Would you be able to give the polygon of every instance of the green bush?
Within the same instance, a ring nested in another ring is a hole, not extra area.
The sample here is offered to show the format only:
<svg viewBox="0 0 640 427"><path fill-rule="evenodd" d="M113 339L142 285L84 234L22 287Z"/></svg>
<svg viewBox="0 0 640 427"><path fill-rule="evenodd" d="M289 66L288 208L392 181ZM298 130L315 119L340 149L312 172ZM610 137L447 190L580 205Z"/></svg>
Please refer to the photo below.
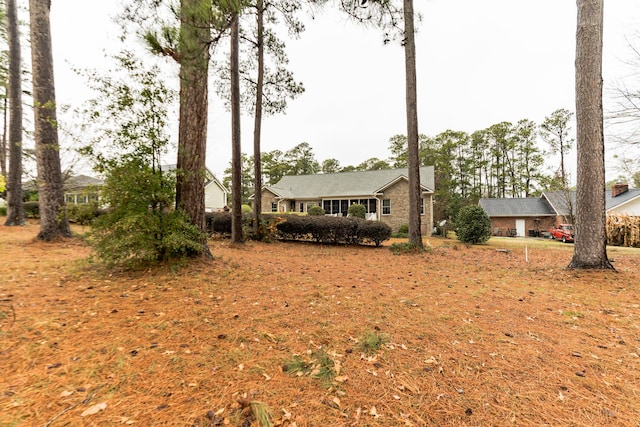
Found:
<svg viewBox="0 0 640 427"><path fill-rule="evenodd" d="M348 216L351 217L355 217L365 219L366 217L366 207L360 204L353 204L349 206L348 211Z"/></svg>
<svg viewBox="0 0 640 427"><path fill-rule="evenodd" d="M358 238L361 243L367 243L371 242L375 244L376 247L379 247L383 241L389 240L391 236L391 229L388 225L378 221L359 221L358 231Z"/></svg>
<svg viewBox="0 0 640 427"><path fill-rule="evenodd" d="M2 206L1 208L0 206L0 216L6 216L7 214L7 208L6 206Z"/></svg>
<svg viewBox="0 0 640 427"><path fill-rule="evenodd" d="M457 237L461 242L474 244L486 242L491 237L491 223L490 219L484 210L480 207L476 205L462 207L456 216L455 231Z"/></svg>
<svg viewBox="0 0 640 427"><path fill-rule="evenodd" d="M199 230L182 211L171 209L174 198L175 179L148 166L138 159L130 159L118 164L113 162L105 173L106 179L102 191L104 201L110 206L110 210L93 221L89 241L97 257L108 265L117 265L122 264L133 265L160 262L192 256L202 251L202 243L204 239Z"/></svg>
<svg viewBox="0 0 640 427"><path fill-rule="evenodd" d="M251 216L253 212L253 208L249 205L244 204L241 206L241 210L243 215L247 215Z"/></svg>
<svg viewBox="0 0 640 427"><path fill-rule="evenodd" d="M69 204L66 206L67 216L69 221L75 223L83 225L88 225L99 215L99 211L97 203L88 203L86 204Z"/></svg>
<svg viewBox="0 0 640 427"><path fill-rule="evenodd" d="M313 206L308 209L308 215L313 216L324 216L326 212L325 211L321 206Z"/></svg>
<svg viewBox="0 0 640 427"><path fill-rule="evenodd" d="M374 243L377 247L384 241L389 239L391 235L391 230L389 226L381 222L364 220L359 218L351 218L327 216L305 216L285 214L262 214L260 227L265 230L266 240L274 239L307 241L312 240L319 243L346 244L360 244ZM207 233L231 234L231 215L227 212L215 212L206 214ZM250 218L246 218L246 224L250 225Z"/></svg>
<svg viewBox="0 0 640 427"><path fill-rule="evenodd" d="M24 209L25 217L30 218L39 218L39 202L37 201L26 201L28 202L24 202Z"/></svg>

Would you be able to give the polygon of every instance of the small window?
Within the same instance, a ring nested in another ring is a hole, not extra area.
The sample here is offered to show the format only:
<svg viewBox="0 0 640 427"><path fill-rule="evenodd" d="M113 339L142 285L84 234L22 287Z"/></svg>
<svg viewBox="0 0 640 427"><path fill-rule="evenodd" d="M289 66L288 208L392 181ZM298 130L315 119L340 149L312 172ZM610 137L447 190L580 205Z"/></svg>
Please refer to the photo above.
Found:
<svg viewBox="0 0 640 427"><path fill-rule="evenodd" d="M277 207L278 209L277 203L273 202L271 204L271 212L277 212Z"/></svg>
<svg viewBox="0 0 640 427"><path fill-rule="evenodd" d="M300 213L304 212L304 204L305 203L301 202L299 204L299 212L302 212Z"/></svg>
<svg viewBox="0 0 640 427"><path fill-rule="evenodd" d="M424 215L425 213L425 199L423 198L419 199L421 200L421 205L420 207L421 211L421 215Z"/></svg>
<svg viewBox="0 0 640 427"><path fill-rule="evenodd" d="M390 199L383 199L382 202L382 214L385 215L390 215L391 213L391 206Z"/></svg>

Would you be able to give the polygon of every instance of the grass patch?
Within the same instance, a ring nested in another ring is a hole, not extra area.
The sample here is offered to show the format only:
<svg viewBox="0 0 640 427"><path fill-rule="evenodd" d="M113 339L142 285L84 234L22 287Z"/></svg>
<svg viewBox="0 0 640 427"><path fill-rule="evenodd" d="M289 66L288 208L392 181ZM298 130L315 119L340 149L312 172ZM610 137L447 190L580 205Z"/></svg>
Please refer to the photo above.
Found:
<svg viewBox="0 0 640 427"><path fill-rule="evenodd" d="M388 342L388 336L384 334L380 334L375 331L367 331L360 337L358 341L359 347L361 351L367 354L372 354L376 352L381 349L384 344Z"/></svg>

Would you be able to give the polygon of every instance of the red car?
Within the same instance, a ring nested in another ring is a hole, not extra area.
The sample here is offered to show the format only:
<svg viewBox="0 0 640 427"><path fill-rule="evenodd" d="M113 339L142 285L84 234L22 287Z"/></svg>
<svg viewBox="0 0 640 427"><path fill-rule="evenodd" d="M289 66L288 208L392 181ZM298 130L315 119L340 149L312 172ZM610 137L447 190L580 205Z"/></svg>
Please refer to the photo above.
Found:
<svg viewBox="0 0 640 427"><path fill-rule="evenodd" d="M572 224L559 224L558 226L549 230L551 240L552 239L556 239L560 240L564 243L569 242L574 242L574 230Z"/></svg>

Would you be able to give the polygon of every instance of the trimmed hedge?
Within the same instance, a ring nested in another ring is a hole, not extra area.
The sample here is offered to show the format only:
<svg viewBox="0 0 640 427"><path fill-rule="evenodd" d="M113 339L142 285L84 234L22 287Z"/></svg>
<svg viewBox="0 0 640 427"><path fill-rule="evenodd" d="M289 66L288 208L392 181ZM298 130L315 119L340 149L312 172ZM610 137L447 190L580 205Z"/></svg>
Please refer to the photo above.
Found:
<svg viewBox="0 0 640 427"><path fill-rule="evenodd" d="M384 241L391 237L391 228L386 224L376 221L370 221L358 218L351 218L327 216L307 216L272 214L263 214L262 219L265 229L269 229L271 225L275 224L276 238L283 240L312 241L320 243L343 244L368 244L372 243L378 246ZM227 212L206 213L207 230L210 234L231 234L231 215Z"/></svg>
<svg viewBox="0 0 640 427"><path fill-rule="evenodd" d="M28 202L24 202L24 209L25 217L30 218L39 218L39 202L37 201L26 201Z"/></svg>

